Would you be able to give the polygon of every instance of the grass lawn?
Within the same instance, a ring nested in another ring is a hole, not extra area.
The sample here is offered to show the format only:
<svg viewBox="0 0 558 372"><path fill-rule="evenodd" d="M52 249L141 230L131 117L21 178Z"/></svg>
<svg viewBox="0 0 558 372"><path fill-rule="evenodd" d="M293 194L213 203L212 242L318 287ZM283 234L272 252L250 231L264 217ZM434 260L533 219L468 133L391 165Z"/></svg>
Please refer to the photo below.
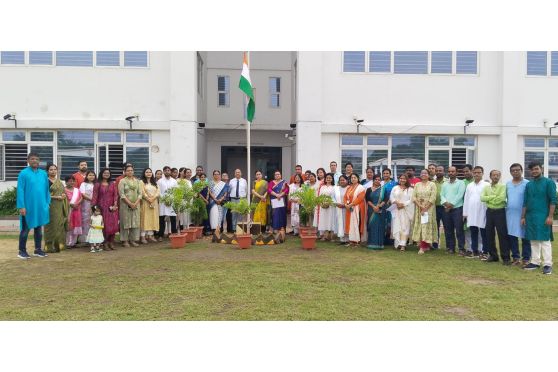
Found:
<svg viewBox="0 0 558 372"><path fill-rule="evenodd" d="M170 249L167 243L162 243L93 254L82 248L24 261L17 258L17 240L14 236L0 239L0 320L558 320L558 273L546 277L539 272L526 272L516 267L505 267L499 263L487 263L445 254L442 250L419 256L415 247L403 253L387 248L383 251L370 251L364 248L348 248L320 242L316 251L303 251L298 238L289 238L286 244L238 250L233 246L199 241L178 250ZM33 245L30 237L28 247Z"/></svg>

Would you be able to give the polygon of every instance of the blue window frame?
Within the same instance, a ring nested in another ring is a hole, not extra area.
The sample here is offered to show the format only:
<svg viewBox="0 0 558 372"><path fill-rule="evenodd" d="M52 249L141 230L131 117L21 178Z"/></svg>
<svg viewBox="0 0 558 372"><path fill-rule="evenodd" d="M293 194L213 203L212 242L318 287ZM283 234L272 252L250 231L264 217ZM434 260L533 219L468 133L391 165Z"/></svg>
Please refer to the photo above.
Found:
<svg viewBox="0 0 558 372"><path fill-rule="evenodd" d="M477 51L456 51L456 74L477 74Z"/></svg>
<svg viewBox="0 0 558 372"><path fill-rule="evenodd" d="M369 72L384 72L388 73L391 72L391 51L373 51L369 53Z"/></svg>
<svg viewBox="0 0 558 372"><path fill-rule="evenodd" d="M21 65L25 64L25 52L23 51L2 51L0 54L0 58L1 64L21 64Z"/></svg>
<svg viewBox="0 0 558 372"><path fill-rule="evenodd" d="M56 66L93 66L93 51L56 51Z"/></svg>
<svg viewBox="0 0 558 372"><path fill-rule="evenodd" d="M344 51L343 66L343 72L365 72L365 51Z"/></svg>
<svg viewBox="0 0 558 372"><path fill-rule="evenodd" d="M428 74L428 51L401 51L399 52L394 52L394 73L399 74Z"/></svg>
<svg viewBox="0 0 558 372"><path fill-rule="evenodd" d="M436 73L451 74L452 72L453 57L451 51L431 51L431 73L435 74Z"/></svg>
<svg viewBox="0 0 558 372"><path fill-rule="evenodd" d="M30 51L29 54L29 64L32 65L52 65L53 63L53 56L52 51Z"/></svg>
<svg viewBox="0 0 558 372"><path fill-rule="evenodd" d="M552 51L551 54L551 76L558 76L558 51Z"/></svg>
<svg viewBox="0 0 558 372"><path fill-rule="evenodd" d="M527 51L527 75L540 76L547 76L547 51Z"/></svg>
<svg viewBox="0 0 558 372"><path fill-rule="evenodd" d="M118 51L97 51L96 54L96 65L99 66L120 66L120 52Z"/></svg>
<svg viewBox="0 0 558 372"><path fill-rule="evenodd" d="M147 67L148 64L147 51L125 51L124 54L124 66L129 67Z"/></svg>

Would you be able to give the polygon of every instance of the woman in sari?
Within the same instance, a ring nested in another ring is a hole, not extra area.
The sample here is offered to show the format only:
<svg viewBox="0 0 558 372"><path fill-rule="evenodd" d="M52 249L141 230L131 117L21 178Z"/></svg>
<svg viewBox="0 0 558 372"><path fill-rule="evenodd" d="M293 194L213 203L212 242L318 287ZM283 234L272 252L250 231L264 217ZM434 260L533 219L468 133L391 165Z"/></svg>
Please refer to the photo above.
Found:
<svg viewBox="0 0 558 372"><path fill-rule="evenodd" d="M366 172L366 179L363 179L361 182L365 189L367 189L371 187L374 181L374 172L373 168L369 167L367 167Z"/></svg>
<svg viewBox="0 0 558 372"><path fill-rule="evenodd" d="M424 254L431 246L435 242L437 242L437 235L436 210L435 205L437 193L437 188L435 183L429 180L429 170L423 169L420 174L421 181L414 186L413 195L412 199L415 205L414 222L412 236L412 241L420 242L418 254Z"/></svg>
<svg viewBox="0 0 558 372"><path fill-rule="evenodd" d="M338 185L334 186L334 191L332 196L334 203L335 207L334 224L334 231L335 235L339 238L341 246L347 243L348 236L345 231L345 217L346 211L345 207L344 198L346 191L348 183L348 178L344 175L339 175Z"/></svg>
<svg viewBox="0 0 558 372"><path fill-rule="evenodd" d="M191 221L189 211L180 212L176 213L177 217L177 225L179 225L181 230L187 229L190 225ZM192 187L192 184L190 180L187 175L188 168L182 166L179 170L179 178L176 180L179 182L185 182L187 186Z"/></svg>
<svg viewBox="0 0 558 372"><path fill-rule="evenodd" d="M94 171L88 170L85 175L84 180L79 187L79 189L83 199L81 205L82 227L82 233L77 240L81 243L87 243L87 238L89 230L91 223L91 213L92 215L91 203L96 175Z"/></svg>
<svg viewBox="0 0 558 372"><path fill-rule="evenodd" d="M375 250L380 250L384 248L385 230L385 206L389 199L389 198L385 192L385 188L381 185L381 176L377 174L373 176L373 182L370 188L366 189L365 199L367 203L367 208L368 212L367 219L367 248Z"/></svg>
<svg viewBox="0 0 558 372"><path fill-rule="evenodd" d="M224 201L227 196L227 188L225 183L221 179L221 173L217 170L213 170L213 180L210 182L208 210L208 214L210 223L211 232L214 232L217 228L220 232L220 225L222 220L223 212L223 207Z"/></svg>
<svg viewBox="0 0 558 372"><path fill-rule="evenodd" d="M261 224L261 230L262 232L266 231L267 219L267 212L269 203L268 200L268 185L267 181L263 179L263 174L259 169L255 174L256 179L252 190L253 202L258 204L254 212L253 221Z"/></svg>
<svg viewBox="0 0 558 372"><path fill-rule="evenodd" d="M47 168L51 199L49 210L50 214L50 222L44 227L45 251L48 253L54 253L59 252L65 248L65 239L68 215L68 200L62 183L57 177L58 170L56 165L50 163Z"/></svg>
<svg viewBox="0 0 558 372"><path fill-rule="evenodd" d="M326 173L324 168L318 168L316 172L317 181L321 184L323 183L325 179Z"/></svg>
<svg viewBox="0 0 558 372"><path fill-rule="evenodd" d="M119 210L120 216L120 239L124 247L129 247L131 245L137 248L138 244L137 242L140 238L140 206L142 195L142 188L141 181L134 177L134 169L132 165L127 165L125 168L125 176L118 185L118 192L120 199L120 206Z"/></svg>
<svg viewBox="0 0 558 372"><path fill-rule="evenodd" d="M286 181L282 179L281 171L277 170L274 173L274 179L268 183L268 194L270 195L272 210L272 228L274 233L280 231L284 238L285 233L287 216L286 215L286 205L285 198L289 192L289 187Z"/></svg>
<svg viewBox="0 0 558 372"><path fill-rule="evenodd" d="M200 191L199 196L202 200L206 206L206 207L208 218L203 220L202 224L204 228L204 235L210 235L210 229L211 231L209 217L210 212L208 207L210 199L209 190L209 186L206 187ZM207 177L205 173L200 173L199 177L197 182L205 182Z"/></svg>
<svg viewBox="0 0 558 372"><path fill-rule="evenodd" d="M399 176L399 184L393 188L390 194L390 198L392 213L392 236L394 240L394 245L395 249L399 249L404 253L410 233L411 225L414 212L414 205L412 202L412 198L413 190L410 184L407 176L404 173Z"/></svg>
<svg viewBox="0 0 558 372"><path fill-rule="evenodd" d="M104 242L104 250L114 250L114 244L115 234L119 231L118 194L115 183L111 181L111 171L107 168L103 168L99 174L97 182L94 186L93 195L91 202L92 205L96 205L100 207L103 218L104 230L103 228Z"/></svg>
<svg viewBox="0 0 558 372"><path fill-rule="evenodd" d="M77 242L78 237L82 232L82 228L81 207L82 197L78 188L74 187L75 184L75 180L74 176L67 176L65 179L66 184L65 191L67 199L69 203L70 210L68 220L68 230L66 234L66 249L74 248Z"/></svg>
<svg viewBox="0 0 558 372"><path fill-rule="evenodd" d="M140 228L141 244L147 244L148 240L152 242L158 242L154 237L154 233L159 231L159 206L158 199L160 195L160 192L152 171L150 168L146 168L143 172L142 181L142 197L140 213Z"/></svg>
<svg viewBox="0 0 558 372"><path fill-rule="evenodd" d="M345 210L345 231L348 232L349 238L349 242L346 246L356 246L360 243L362 235L364 231L366 205L364 201L365 195L365 189L359 182L359 178L356 173L352 173L350 177L351 184L347 188L344 199Z"/></svg>
<svg viewBox="0 0 558 372"><path fill-rule="evenodd" d="M293 177L293 183L289 185L289 200L291 203L291 226L293 230L293 235L298 235L299 231L300 221L299 211L299 207L298 199L291 197L291 194L298 190L302 187L303 181L301 175L295 174Z"/></svg>
<svg viewBox="0 0 558 372"><path fill-rule="evenodd" d="M328 205L326 206L318 206L316 209L315 217L317 224L318 231L321 236L322 241L335 239L332 233L334 229L334 209ZM324 195L332 197L334 189L333 180L333 174L329 173L325 176L324 181L318 190L318 195Z"/></svg>

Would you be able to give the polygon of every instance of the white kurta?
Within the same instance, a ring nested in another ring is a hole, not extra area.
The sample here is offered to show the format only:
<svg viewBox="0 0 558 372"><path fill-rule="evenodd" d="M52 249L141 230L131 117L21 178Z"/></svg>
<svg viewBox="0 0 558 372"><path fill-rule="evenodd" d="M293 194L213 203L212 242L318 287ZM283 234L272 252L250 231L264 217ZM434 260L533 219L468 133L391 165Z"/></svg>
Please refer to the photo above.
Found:
<svg viewBox="0 0 558 372"><path fill-rule="evenodd" d="M191 223L190 215L189 211L185 211L187 212L182 212L177 214L177 222L185 228L188 228ZM190 180L185 179L183 180L189 188L192 188L192 184Z"/></svg>
<svg viewBox="0 0 558 372"><path fill-rule="evenodd" d="M411 226L414 215L414 205L412 201L413 188L407 188L403 191L398 184L392 190L390 196L390 201L392 205L392 228L391 232L395 242L394 244L396 247L400 245L405 246L410 233ZM405 207L401 209L397 209L395 202L403 203Z"/></svg>
<svg viewBox="0 0 558 372"><path fill-rule="evenodd" d="M165 195L166 192L169 188L177 186L177 181L171 177L168 180L165 176L157 182L160 192L161 197ZM159 205L159 216L177 216L172 207L167 206L160 202Z"/></svg>
<svg viewBox="0 0 558 372"><path fill-rule="evenodd" d="M320 181L316 181L313 186L309 184L310 187L314 189L316 195L318 195L318 191L320 186L321 186L321 182ZM312 225L317 228L317 220L318 222L317 213L317 208L315 208L314 211L313 217L313 221Z"/></svg>
<svg viewBox="0 0 558 372"><path fill-rule="evenodd" d="M467 186L464 198L463 211L463 217L467 217L467 226L471 227L472 226L478 227L484 229L486 224L486 212L487 208L485 203L481 202L480 198L482 191L485 187L491 185L482 179L479 183L472 182Z"/></svg>
<svg viewBox="0 0 558 372"><path fill-rule="evenodd" d="M294 229L298 229L299 227L300 222L299 215L299 204L290 197L290 195L299 190L301 187L293 183L289 185L289 199L291 202L291 215L290 213L291 219L291 225Z"/></svg>
<svg viewBox="0 0 558 372"><path fill-rule="evenodd" d="M334 231L337 236L341 238L345 237L345 219L346 209L335 206L334 227ZM332 196L335 203L339 203L344 204L344 198L347 187L335 186L334 191Z"/></svg>
<svg viewBox="0 0 558 372"><path fill-rule="evenodd" d="M334 231L334 224L333 226L334 221L335 207L331 206L327 208L318 208L317 221L318 219L317 226L319 231ZM318 195L326 195L332 197L334 190L334 186L322 185L318 191Z"/></svg>

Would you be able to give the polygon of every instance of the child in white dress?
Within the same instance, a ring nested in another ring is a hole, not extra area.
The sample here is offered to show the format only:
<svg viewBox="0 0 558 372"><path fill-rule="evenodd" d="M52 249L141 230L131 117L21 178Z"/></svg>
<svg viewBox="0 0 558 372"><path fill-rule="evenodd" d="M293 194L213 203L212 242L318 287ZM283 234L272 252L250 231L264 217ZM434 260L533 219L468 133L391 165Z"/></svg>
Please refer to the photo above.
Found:
<svg viewBox="0 0 558 372"><path fill-rule="evenodd" d="M103 222L103 218L101 212L100 207L96 206L92 206L92 211L91 222L87 237L87 242L91 244L90 253L95 253L103 250L98 246L104 242L103 229L104 225Z"/></svg>

